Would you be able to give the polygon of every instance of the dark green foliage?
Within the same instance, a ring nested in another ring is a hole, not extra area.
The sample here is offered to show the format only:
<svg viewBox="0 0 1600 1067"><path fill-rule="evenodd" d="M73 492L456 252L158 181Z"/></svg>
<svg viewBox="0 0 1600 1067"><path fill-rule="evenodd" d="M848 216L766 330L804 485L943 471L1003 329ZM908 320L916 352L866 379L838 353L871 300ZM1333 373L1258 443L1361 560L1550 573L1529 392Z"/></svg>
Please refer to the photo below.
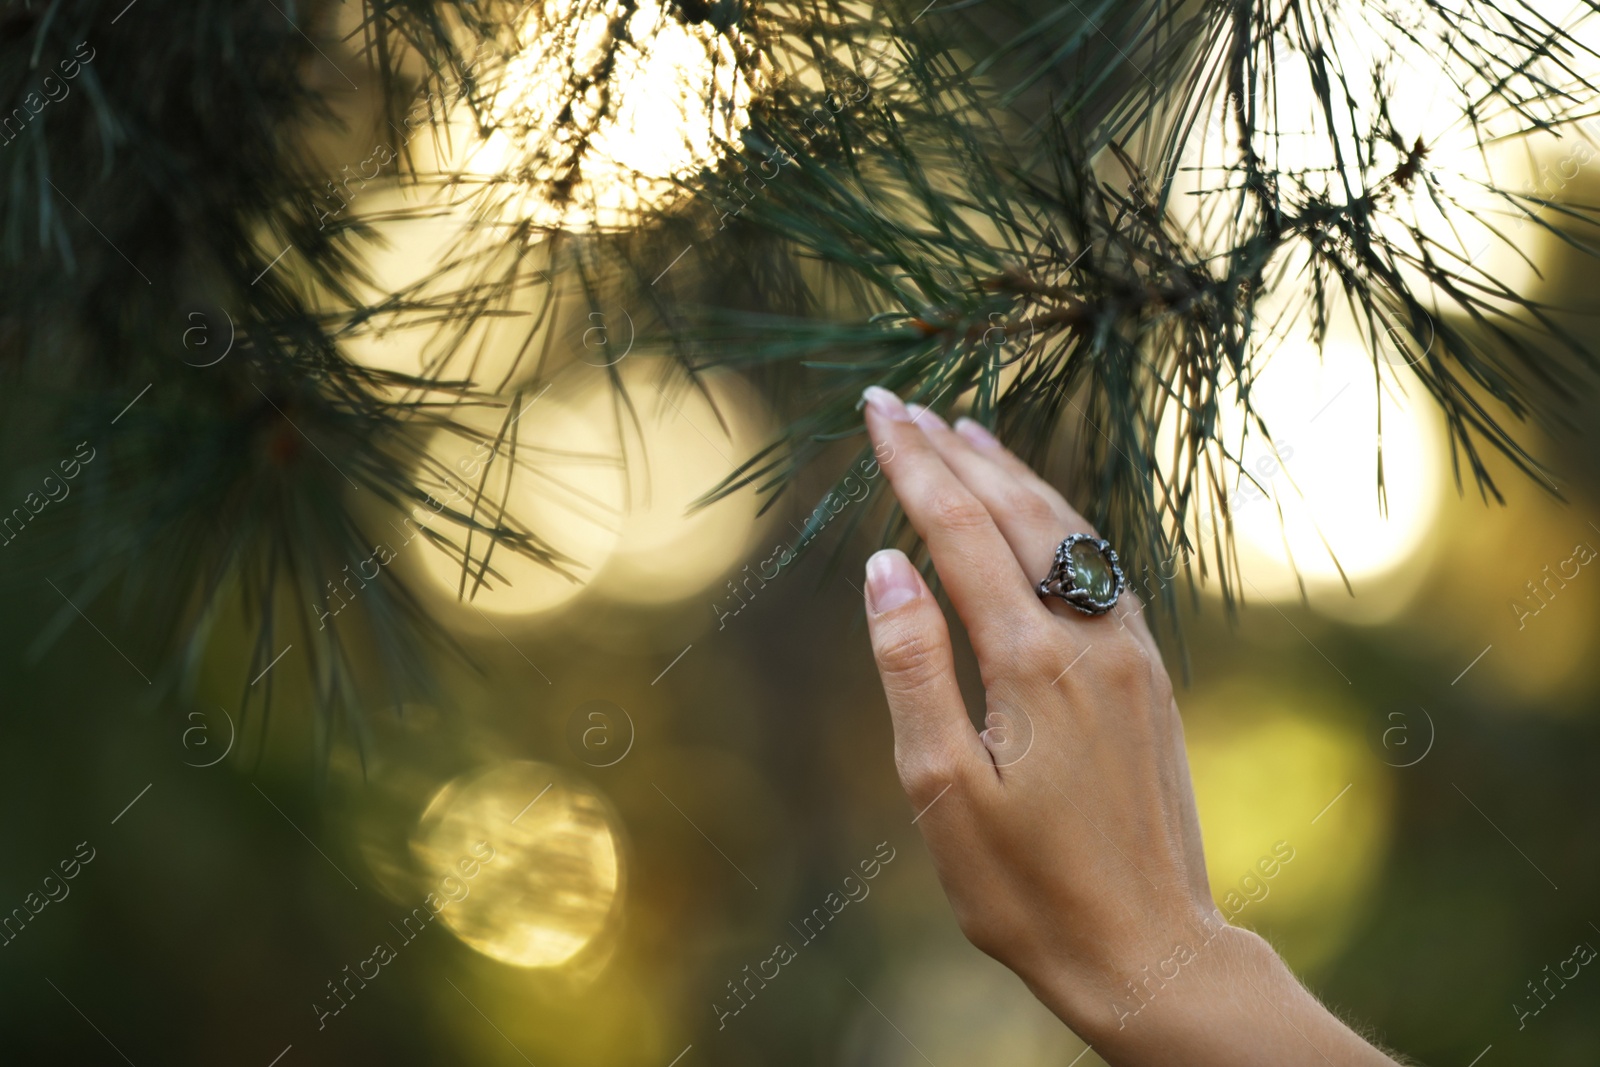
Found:
<svg viewBox="0 0 1600 1067"><path fill-rule="evenodd" d="M715 364L762 368L792 396L787 431L708 496L750 485L777 494L836 440L857 433L860 389L875 382L942 411L967 410L1037 461L1063 426L1074 438L1079 505L1141 574L1180 558L1236 592L1226 520L1207 544L1189 544L1193 515L1220 508L1240 442L1221 439L1220 407L1243 401L1272 344L1258 311L1267 294L1301 291L1319 337L1338 304L1351 308L1374 349L1374 378L1414 376L1446 413L1456 463L1492 493L1485 449L1539 472L1504 420L1560 419L1564 399L1589 386L1593 355L1551 315L1406 217L1415 195L1460 212L1429 163L1430 130L1398 128L1385 98L1383 39L1418 43L1462 89L1457 116L1484 138L1583 118L1594 96L1572 37L1516 2L1353 6L1326 2L845 4L835 1L675 5L676 18L721 33L754 89L750 123L714 171L680 178L687 194L622 232L549 234L532 221L483 224L495 239L462 247L448 266L470 280L369 297L360 250L370 224L315 207L330 170L315 137L355 131L344 94L375 94L376 130L412 130L418 101L461 100L489 127L494 61L514 47L515 5L371 0L353 36L333 39L333 4L59 0L8 5L0 17L0 98L9 114L84 41L95 51L70 86L0 147L0 369L10 450L50 457L86 438L107 458L59 535L25 546L76 604L114 588L168 668L155 682L189 685L223 612L243 606L253 636L243 691L287 642L304 647L325 723L362 705L351 664L377 663L393 699L426 683L418 648L448 641L398 580L363 598L356 637L317 628L316 593L445 479L421 443L439 426L515 459L514 416L555 374L549 323L562 284L593 308L632 307L678 369L669 391ZM499 381L372 372L343 357L338 343L410 314L437 322L441 354L470 349L479 319L515 312L528 323L523 359ZM425 532L462 559L464 590L493 575L493 551L568 565L479 485L470 503L446 509L454 534ZM1306 73L1321 109L1321 160L1282 155L1272 80L1291 66ZM527 140L524 157L493 178L409 174L448 186L487 221L548 162L549 143ZM1204 241L1173 216L1186 147L1221 122L1231 154L1200 179ZM1509 211L1585 246L1595 213L1540 194L1493 189ZM1330 28L1352 18L1374 27L1376 61L1340 62ZM573 97L607 96L614 47L570 77ZM456 418L463 405L504 405L500 433L484 435ZM537 18L634 7L577 0L528 6ZM1423 355L1396 368L1377 349L1397 336ZM565 146L575 181L588 141L582 132ZM237 340L225 361L203 367L218 349L224 329ZM393 166L406 175L416 148L404 137ZM687 246L694 253L663 282L660 268ZM618 420L633 418L634 399L619 394ZM1178 586L1163 580L1158 595L1173 609Z"/></svg>

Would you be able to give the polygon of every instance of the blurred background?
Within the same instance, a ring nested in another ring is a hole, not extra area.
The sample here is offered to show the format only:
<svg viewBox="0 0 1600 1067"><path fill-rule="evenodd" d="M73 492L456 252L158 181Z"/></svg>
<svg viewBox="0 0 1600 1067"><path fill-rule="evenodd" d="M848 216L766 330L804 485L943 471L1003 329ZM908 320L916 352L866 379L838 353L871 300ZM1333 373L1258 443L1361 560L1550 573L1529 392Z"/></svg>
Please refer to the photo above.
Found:
<svg viewBox="0 0 1600 1067"><path fill-rule="evenodd" d="M696 1064L1059 1065L1099 1063L1010 974L966 944L951 918L894 775L890 727L862 628L860 574L883 518L879 504L829 492L860 442L846 442L766 515L748 495L691 513L688 506L774 431L786 402L767 382L713 375L704 393L663 390L649 358L627 352L631 318L564 326L571 357L528 415L525 441L545 462L509 468L496 488L586 567L579 581L512 560L510 581L463 602L460 567L404 526L306 595L326 604L325 626L392 570L414 582L467 657L438 652L435 690L353 721L315 722L295 635L253 686L276 686L270 717L243 712L234 672L248 654L244 628L186 701L151 701L135 604L67 602L48 574L4 566L0 645L0 1042L6 1062L692 1066ZM1600 974L1545 983L1582 944L1600 946L1600 801L1591 785L1600 748L1599 404L1574 400L1571 429L1527 426L1528 441L1554 472L1560 496L1509 469L1495 469L1503 503L1463 494L1429 398L1377 381L1358 341L1335 331L1324 351L1287 337L1255 401L1281 429L1275 448L1251 455L1233 506L1247 602L1235 612L1208 585L1183 583L1182 639L1166 647L1184 712L1213 888L1220 908L1269 938L1327 1003L1409 1057L1436 1064L1600 1063ZM1593 263L1530 230L1522 244L1536 268L1505 264L1520 290L1584 311ZM641 432L624 442L606 415L619 379L640 402ZM1567 159L1571 141L1519 144L1529 183ZM401 332L351 356L381 367L424 358ZM31 458L4 462L0 485L20 501L48 471ZM1592 203L1600 182L1580 167L1559 192ZM805 553L794 553L818 503L831 515ZM982 707L969 654L960 667L971 707ZM388 266L403 272L422 245L401 245ZM67 628L45 648L35 640L53 619ZM1568 325L1600 341L1592 319L1574 313ZM873 509L857 533L844 530L855 508ZM1145 593L1172 576L1131 575ZM1380 441L1387 497L1376 490Z"/></svg>
<svg viewBox="0 0 1600 1067"><path fill-rule="evenodd" d="M682 497L721 473L714 422L691 407L658 414L661 482L641 533L624 529L595 579L558 604L514 587L480 611L461 607L442 581L437 603L478 668L441 656L438 699L372 713L363 758L348 723L337 726L326 765L307 740L315 728L286 680L269 722L237 716L238 695L219 686L185 716L144 704L136 639L94 604L43 657L27 656L34 634L62 605L43 575L8 576L0 776L5 808L0 900L9 911L65 886L0 948L0 1002L9 1062L116 1063L184 1062L283 1063L643 1064L692 1063L1069 1064L1082 1048L1006 972L965 944L950 917L894 776L889 725L863 634L858 582L870 541L841 543L835 572L821 550L778 566L805 515L798 505L758 520L737 500L682 521ZM1353 599L1305 558L1310 606L1299 603L1264 546L1247 574L1261 592L1234 620L1203 590L1184 621L1190 682L1181 691L1213 885L1220 905L1273 940L1327 1001L1426 1063L1466 1063L1491 1044L1488 1062L1595 1063L1600 982L1585 971L1519 1029L1535 984L1597 933L1596 637L1600 630L1600 571L1572 560L1595 557L1592 447L1554 452L1571 485L1568 504L1510 476L1505 507L1457 498L1438 433L1418 409L1418 477L1392 483L1390 520L1377 518L1368 463L1353 461L1341 433L1296 436L1284 471L1330 469L1302 488L1336 502L1339 533L1354 540ZM893 857L821 933L799 925L854 873L891 850ZM740 1013L731 991L782 942L796 954ZM63 883L57 869L84 841L94 858ZM1267 880L1256 867L1283 842L1294 856ZM737 410L757 426L764 402L744 390ZM401 926L433 893L438 919ZM1329 367L1299 368L1308 389ZM399 550L392 566L429 566Z"/></svg>

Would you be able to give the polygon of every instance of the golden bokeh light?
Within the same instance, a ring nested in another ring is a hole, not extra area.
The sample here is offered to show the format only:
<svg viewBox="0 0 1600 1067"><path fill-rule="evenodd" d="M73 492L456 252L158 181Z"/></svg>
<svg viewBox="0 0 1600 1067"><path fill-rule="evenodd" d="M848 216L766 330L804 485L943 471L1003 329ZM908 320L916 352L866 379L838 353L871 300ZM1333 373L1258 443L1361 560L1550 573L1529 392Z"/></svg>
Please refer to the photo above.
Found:
<svg viewBox="0 0 1600 1067"><path fill-rule="evenodd" d="M699 510L692 505L764 443L772 430L767 408L757 391L732 374L702 375L692 387L663 377L663 361L630 359L616 368L638 411L639 425L619 413L617 396L607 377L598 372L584 411L592 424L610 424L619 435L613 448L628 456L629 503L620 538L596 584L606 596L633 603L668 603L699 592L748 555L765 524L758 519L760 500L749 489Z"/></svg>
<svg viewBox="0 0 1600 1067"><path fill-rule="evenodd" d="M352 250L363 262L367 278L355 286L354 296L371 310L337 337L346 358L371 369L440 380L467 381L490 391L502 391L517 379L531 327L552 296L549 279L531 265L495 264L494 244L505 239L492 227L476 222L465 205L454 202L442 188L388 182L352 202L352 212L364 229L351 234ZM507 287L492 315L482 315L470 322L446 323L426 309L474 286L482 276L498 280L507 269L520 281ZM322 301L328 311L342 305L330 296Z"/></svg>
<svg viewBox="0 0 1600 1067"><path fill-rule="evenodd" d="M1326 698L1304 696L1304 688L1276 690L1252 682L1197 690L1185 707L1186 740L1213 896L1218 907L1236 924L1270 928L1295 966L1310 967L1330 958L1343 946L1378 878L1388 848L1394 804L1392 783L1368 744L1359 710Z"/></svg>
<svg viewBox="0 0 1600 1067"><path fill-rule="evenodd" d="M1450 16L1474 23L1484 15L1419 0L1394 0L1383 4L1353 5L1337 18L1323 20L1314 31L1327 56L1338 58L1335 66L1315 72L1303 48L1282 48L1260 69L1255 99L1244 102L1260 130L1274 131L1255 140L1267 168L1300 173L1308 194L1337 203L1378 190L1394 202L1369 216L1372 225L1403 245L1413 245L1412 229L1433 244L1432 257L1462 271L1476 268L1514 288L1534 275L1515 232L1519 209L1484 186L1522 191L1532 187L1537 164L1528 150L1528 118L1492 96L1500 87L1479 73L1458 79L1441 75L1439 52L1459 30ZM1233 220L1231 208L1208 213L1206 193L1225 187L1239 188L1237 115L1240 104L1218 90L1200 136L1190 139L1174 182L1173 209L1205 248L1226 248ZM1600 22L1586 5L1568 0L1524 0L1514 13L1528 28L1545 18L1593 46ZM1418 159L1444 203L1425 182L1390 180L1414 154L1419 139L1425 151ZM1335 167L1340 162L1355 172L1354 160L1371 157L1366 188L1346 189ZM1577 91L1571 74L1555 71L1556 58L1531 62L1529 77L1549 77ZM1558 57L1562 66L1591 77L1600 72L1596 57L1576 52ZM1380 136L1371 144L1366 137L1385 111L1400 145ZM1412 283L1428 287L1403 260L1395 265ZM1318 95L1318 77L1336 79ZM1513 96L1527 89L1514 84L1505 89Z"/></svg>
<svg viewBox="0 0 1600 1067"><path fill-rule="evenodd" d="M1246 440L1237 411L1223 411L1224 438L1262 485L1229 470L1223 494L1237 503L1235 519L1245 598L1298 599L1297 566L1313 608L1351 623L1376 624L1394 619L1421 588L1446 472L1442 434L1429 397L1414 386L1407 367L1434 344L1435 325L1424 322L1408 337L1409 321L1378 322L1379 335L1363 339L1334 282L1329 295L1330 337L1320 357L1307 336L1308 267L1302 257L1272 265L1258 315L1260 348L1272 361L1251 394L1284 455L1258 436ZM1258 129L1276 131L1255 141L1266 168L1298 173L1294 197L1342 201L1377 194L1383 206L1371 215L1372 225L1402 248L1430 241L1430 261L1521 293L1538 286L1537 269L1525 259L1540 231L1518 207L1485 186L1568 199L1573 160L1551 171L1587 133L1575 124L1525 135L1529 119L1503 103L1485 104L1494 91L1478 73L1459 81L1439 75L1439 34L1457 32L1447 21L1454 6L1401 1L1351 7L1348 18L1328 19L1315 30L1343 79L1319 95L1304 51L1284 48L1260 70L1257 96L1247 104ZM1238 102L1218 92L1199 134L1190 139L1168 203L1200 248L1220 252L1236 242L1234 197L1215 195L1224 187L1239 192ZM1600 44L1600 16L1573 0L1531 0L1516 6L1529 27L1546 19L1585 46ZM1556 80L1600 74L1600 59L1577 48L1558 59L1570 70ZM1371 156L1366 188L1345 189L1335 165ZM1222 516L1211 512L1190 529L1209 548ZM1399 144L1365 135L1382 114L1393 124ZM1429 300L1430 284L1401 258L1396 269ZM1397 179L1412 156L1429 180ZM1379 441L1387 492L1381 504L1377 492ZM1447 313L1454 301L1435 291L1437 308ZM1357 596L1347 595L1336 559ZM1535 62L1528 77L1551 73ZM1366 348L1378 350L1376 373ZM1477 128L1465 115L1470 98ZM1332 93L1331 116L1321 96Z"/></svg>
<svg viewBox="0 0 1600 1067"><path fill-rule="evenodd" d="M528 381L542 347L554 333L568 329L579 295L574 284L559 284L546 254L549 246L520 247L508 243L504 226L480 217L461 190L441 183L382 176L349 191L348 209L338 213L350 254L361 264L361 276L350 280L347 289L334 293L313 276L304 279L320 312L337 321L332 334L345 358L375 371L471 385L489 393L505 393ZM375 379L370 388L396 400L417 395L416 391ZM440 310L460 306L468 293L474 293L475 314L453 316ZM427 139L417 136L413 148Z"/></svg>
<svg viewBox="0 0 1600 1067"><path fill-rule="evenodd" d="M716 163L722 148L747 126L751 88L735 59L731 34L679 20L671 5L657 0L566 0L533 4L517 30L518 49L506 59L480 48L470 61L483 92L476 111L460 86L424 97L368 160L379 165L372 180L360 168L324 196L327 217L340 224L360 222L348 237L369 274L353 294L371 308L338 337L349 359L373 369L473 382L494 392L504 391L523 374L526 353L539 351L548 334L564 335L563 312L573 312L576 285L557 286L534 259L518 253L528 235L511 238L510 230L530 222L539 232L627 230L680 195L679 182ZM428 309L451 304L488 281L497 287L491 315L445 324ZM319 301L329 314L344 311L348 295L323 293ZM382 166L397 158L409 168L401 179Z"/></svg>
<svg viewBox="0 0 1600 1067"><path fill-rule="evenodd" d="M516 522L567 559L564 573L538 560L502 547L493 548L481 586L477 578L477 563L464 579L461 560L421 536L408 542L421 560L421 569L441 593L466 601L474 611L499 616L530 616L552 611L580 595L607 561L620 536L626 501L626 473L608 435L588 417L555 399L552 391L521 400L522 414L503 410L463 409L456 420L476 426L485 438L472 442L449 430L436 431L429 446L430 455L452 473L448 480L423 474L423 484L436 483L434 497L457 511L471 514L478 487L483 488L478 520ZM441 516L431 516L430 528L464 545L468 532ZM481 560L488 543L482 534L472 539L473 557ZM507 416L517 420L498 448L494 441ZM497 510L503 500L507 519L501 520Z"/></svg>
<svg viewBox="0 0 1600 1067"><path fill-rule="evenodd" d="M1308 339L1292 338L1274 349L1269 363L1251 386L1251 404L1274 434L1270 444L1253 428L1248 436L1241 407L1224 404L1219 412L1223 440L1248 473L1229 469L1221 495L1228 498L1246 599L1292 600L1301 596L1297 570L1313 608L1354 622L1377 623L1393 617L1420 587L1445 480L1442 434L1426 396L1415 386L1402 393L1403 369L1380 358L1381 377L1352 329L1335 329L1320 352ZM1228 518L1207 502L1190 520L1190 536L1207 547ZM1402 365L1407 351L1380 337L1383 352ZM1384 494L1377 488L1381 448ZM1340 568L1357 596L1346 593Z"/></svg>
<svg viewBox="0 0 1600 1067"><path fill-rule="evenodd" d="M465 580L459 555L412 535L396 555L413 558L433 589L469 604L464 620L469 626L477 612L498 616L537 616L562 607L590 588L611 599L640 604L665 604L699 593L748 556L767 525L758 515L760 501L749 489L700 509L694 504L763 443L772 431L769 408L750 385L734 374L703 374L693 386L664 377L664 361L630 356L607 368L575 364L545 391L518 400L527 414L514 422L515 449L509 436L494 444L511 409L461 407L453 418L478 433L476 440L442 428L434 432L426 451L449 475L426 469L421 478L439 503L469 514L480 489L479 521L502 521L530 532L567 560L562 571L500 546L491 551L490 572L479 582L476 562ZM420 506L427 527L464 545L466 529ZM471 549L480 561L488 541L475 534Z"/></svg>
<svg viewBox="0 0 1600 1067"><path fill-rule="evenodd" d="M412 837L413 854L441 887L438 896L446 902L438 916L459 939L490 958L522 968L553 968L571 964L615 926L622 905L623 869L618 822L608 803L594 790L558 767L530 761L511 761L458 778L441 789L428 804Z"/></svg>
<svg viewBox="0 0 1600 1067"><path fill-rule="evenodd" d="M660 207L678 193L676 183L717 162L720 143L735 140L747 123L752 89L737 64L729 39L707 23L686 24L661 0L583 2L535 3L518 30L519 50L498 70L484 73L489 98L485 137L476 135L479 124L463 104L450 113L451 137L419 146L419 168L504 181L504 213L554 230L612 230L634 226L643 210Z"/></svg>

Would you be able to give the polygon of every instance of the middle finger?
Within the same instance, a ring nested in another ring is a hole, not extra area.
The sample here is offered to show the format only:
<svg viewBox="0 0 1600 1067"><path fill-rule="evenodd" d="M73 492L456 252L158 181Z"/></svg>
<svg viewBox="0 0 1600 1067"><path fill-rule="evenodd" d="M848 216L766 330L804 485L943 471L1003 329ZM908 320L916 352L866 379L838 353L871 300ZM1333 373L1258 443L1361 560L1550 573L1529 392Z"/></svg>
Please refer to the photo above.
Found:
<svg viewBox="0 0 1600 1067"><path fill-rule="evenodd" d="M919 411L919 422L928 426L927 435L950 469L989 511L1026 574L1035 581L1049 573L1057 546L1068 533L1095 533L1093 526L1052 488L986 433L985 449L976 448L964 433L956 433L930 410ZM1113 611L1119 627L1127 629L1149 652L1156 653L1155 643L1142 617L1143 605L1131 591L1124 589ZM1056 597L1044 599L1053 613L1071 624L1089 623L1094 619Z"/></svg>

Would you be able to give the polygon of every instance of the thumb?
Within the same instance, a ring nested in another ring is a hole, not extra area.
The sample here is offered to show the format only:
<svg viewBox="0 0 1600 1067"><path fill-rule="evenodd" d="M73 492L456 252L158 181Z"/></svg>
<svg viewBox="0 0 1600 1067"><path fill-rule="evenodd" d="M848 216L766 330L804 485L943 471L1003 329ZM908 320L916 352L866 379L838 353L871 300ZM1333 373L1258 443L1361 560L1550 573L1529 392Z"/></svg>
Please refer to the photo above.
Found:
<svg viewBox="0 0 1600 1067"><path fill-rule="evenodd" d="M901 551L883 550L870 557L866 569L866 607L871 643L893 722L896 763L901 782L913 804L921 807L987 757L969 718L955 678L952 649L945 617L920 574Z"/></svg>

